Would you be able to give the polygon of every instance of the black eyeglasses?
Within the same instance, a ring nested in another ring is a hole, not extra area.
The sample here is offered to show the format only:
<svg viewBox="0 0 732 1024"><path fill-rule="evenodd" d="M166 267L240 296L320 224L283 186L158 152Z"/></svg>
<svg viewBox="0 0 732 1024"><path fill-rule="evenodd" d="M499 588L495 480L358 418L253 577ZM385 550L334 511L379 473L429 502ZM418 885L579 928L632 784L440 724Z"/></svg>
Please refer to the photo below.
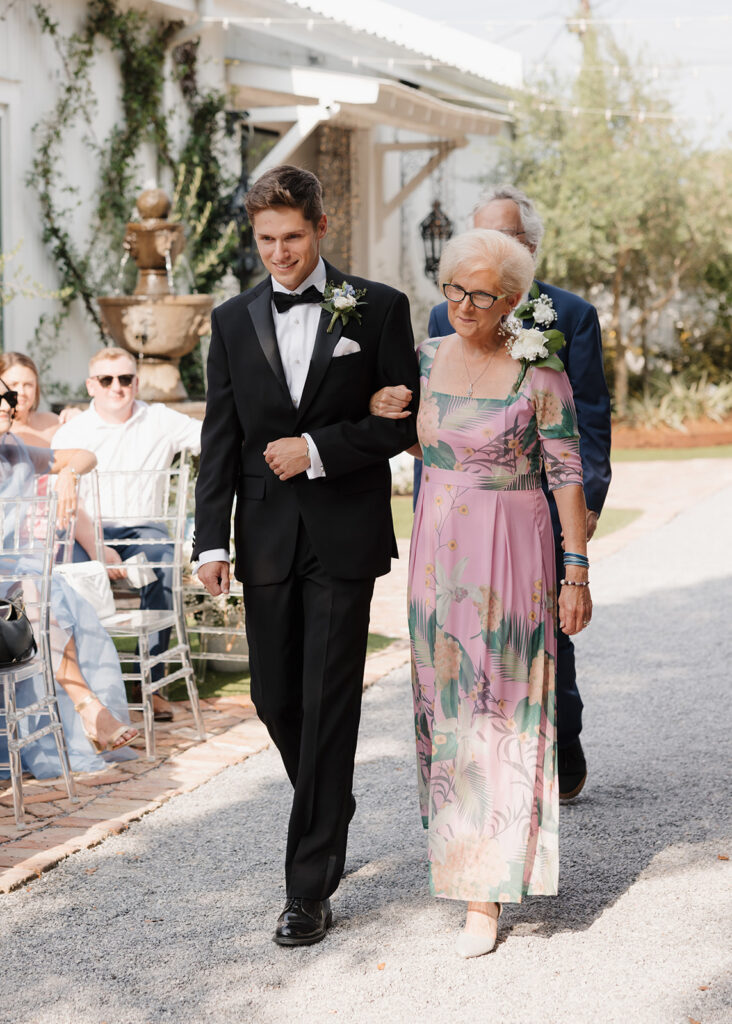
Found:
<svg viewBox="0 0 732 1024"><path fill-rule="evenodd" d="M18 396L18 392L9 389L0 394L0 402L5 401L8 406L12 409L17 408Z"/></svg>
<svg viewBox="0 0 732 1024"><path fill-rule="evenodd" d="M473 305L477 308L486 310L491 308L497 300L507 297L504 295L497 296L490 293L479 291L467 292L461 286L450 283L444 283L442 286L443 293L448 300L452 302L459 303L467 296Z"/></svg>
<svg viewBox="0 0 732 1024"><path fill-rule="evenodd" d="M507 236L516 238L527 233L524 231L516 231L512 229L497 229L502 233Z"/></svg>
<svg viewBox="0 0 732 1024"><path fill-rule="evenodd" d="M111 375L98 375L93 377L105 389L110 387L115 379L119 381L120 386L125 387L129 387L135 379L136 374L132 373L127 374Z"/></svg>

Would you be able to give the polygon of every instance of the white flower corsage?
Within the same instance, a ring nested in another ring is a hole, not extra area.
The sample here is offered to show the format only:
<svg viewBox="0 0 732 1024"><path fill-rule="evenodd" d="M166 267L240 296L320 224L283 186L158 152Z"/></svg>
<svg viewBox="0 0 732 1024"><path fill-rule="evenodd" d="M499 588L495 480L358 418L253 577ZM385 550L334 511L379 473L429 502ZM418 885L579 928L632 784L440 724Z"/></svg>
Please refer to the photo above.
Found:
<svg viewBox="0 0 732 1024"><path fill-rule="evenodd" d="M356 290L350 283L343 281L340 287L331 282L326 283L324 294L324 301L319 305L332 316L326 332L331 333L339 317L345 327L352 316L360 324L362 316L357 307L367 303L360 301L366 293L366 289Z"/></svg>
<svg viewBox="0 0 732 1024"><path fill-rule="evenodd" d="M528 299L516 309L515 316L520 320L532 320L534 325L543 328L547 328L556 320L557 315L550 297L544 293L539 293L538 285L534 282L530 290Z"/></svg>
<svg viewBox="0 0 732 1024"><path fill-rule="evenodd" d="M506 345L512 358L521 362L522 366L513 390L517 391L523 380L530 364L549 368L560 371L564 370L564 364L556 354L565 344L565 338L562 332L556 329L542 329L555 321L557 317L552 301L547 295L539 293L538 286L534 283L530 291L528 300L520 305L504 324L504 332L509 336ZM526 320L533 321L533 326L527 328L521 323Z"/></svg>

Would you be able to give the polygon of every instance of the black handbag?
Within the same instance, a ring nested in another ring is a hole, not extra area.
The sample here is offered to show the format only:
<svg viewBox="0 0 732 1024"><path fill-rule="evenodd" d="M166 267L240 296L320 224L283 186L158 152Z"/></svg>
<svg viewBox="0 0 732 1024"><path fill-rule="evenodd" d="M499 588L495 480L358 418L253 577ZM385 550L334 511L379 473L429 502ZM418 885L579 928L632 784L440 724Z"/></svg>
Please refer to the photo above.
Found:
<svg viewBox="0 0 732 1024"><path fill-rule="evenodd" d="M6 668L29 661L36 654L37 648L31 624L20 602L0 598L0 668Z"/></svg>

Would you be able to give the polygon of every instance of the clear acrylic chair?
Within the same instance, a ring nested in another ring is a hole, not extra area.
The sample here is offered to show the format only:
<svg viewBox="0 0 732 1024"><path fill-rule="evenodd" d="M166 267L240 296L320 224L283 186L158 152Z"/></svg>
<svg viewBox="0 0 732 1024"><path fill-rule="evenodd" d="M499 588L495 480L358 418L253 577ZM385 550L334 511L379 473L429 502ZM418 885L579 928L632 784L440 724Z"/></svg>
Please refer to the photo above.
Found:
<svg viewBox="0 0 732 1024"><path fill-rule="evenodd" d="M70 770L67 747L58 708L52 664L50 633L51 576L56 539L56 494L14 499L0 499L0 536L4 540L0 559L0 595L5 598L21 599L33 627L37 650L33 658L22 664L0 668L0 732L6 735L9 761L0 763L0 767L9 768L16 824L21 827L24 822L21 751L46 735L53 735L67 792L71 800L77 800ZM42 691L31 703L23 704L23 690L35 676L42 680ZM42 726L38 720L48 718L48 723Z"/></svg>
<svg viewBox="0 0 732 1024"><path fill-rule="evenodd" d="M185 615L182 587L184 560L183 547L189 474L188 464L183 460L179 467L163 470L92 472L90 480L98 559L104 564L104 544L120 549L130 546L149 548L164 545L168 558L162 561L146 560L142 570L168 570L171 577L171 609L156 610L135 608L118 610L114 615L101 619L102 623L113 638L132 637L137 639L138 655L119 654L123 666L132 664L134 669L122 671L125 680L140 684L141 703L130 703L130 708L142 711L147 755L152 760L156 755L152 696L162 688L181 679L185 681L199 740L205 740L206 736L190 651ZM105 540L104 526L125 527L153 526L160 531L155 539L138 538ZM151 648L153 635L171 629L171 642L165 651L153 655ZM152 669L163 664L168 670L166 675L153 680Z"/></svg>
<svg viewBox="0 0 732 1024"><path fill-rule="evenodd" d="M205 679L209 665L214 671L239 675L249 670L249 653L245 623L242 584L231 574L229 595L212 598L198 579L190 563L190 559L195 512L195 504L191 493L188 506L186 534L191 533L184 550L189 560L183 575L183 592L189 638L199 639L191 645L191 658L197 663L199 680ZM231 535L233 540L235 510L231 522Z"/></svg>

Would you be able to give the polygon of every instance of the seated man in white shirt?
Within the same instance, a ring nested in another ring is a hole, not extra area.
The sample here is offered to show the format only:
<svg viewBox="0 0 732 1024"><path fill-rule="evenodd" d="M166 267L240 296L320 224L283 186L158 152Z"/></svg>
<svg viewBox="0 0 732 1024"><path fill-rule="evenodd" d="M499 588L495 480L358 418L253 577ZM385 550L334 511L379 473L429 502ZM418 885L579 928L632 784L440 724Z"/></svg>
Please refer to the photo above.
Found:
<svg viewBox="0 0 732 1024"><path fill-rule="evenodd" d="M52 438L52 448L82 447L95 453L99 472L169 469L176 454L185 448L197 453L200 449L201 423L160 403L148 404L137 399L138 383L136 361L130 353L120 348L108 347L91 357L86 385L92 401L88 409L62 426ZM129 477L120 477L120 487L111 478L100 489L101 511L105 521L106 560L108 565L118 564L142 551L150 562L172 561L172 552L167 533L160 525L144 521L152 496L142 487L130 487ZM156 569L156 580L140 590L141 609L172 608L171 573L165 569ZM159 633L150 653L156 654L168 648L170 630ZM80 496L87 509L91 509L90 494L81 487ZM133 540L155 540L159 537L161 544L114 543ZM161 710L162 701L156 701L156 719L172 717ZM164 665L153 668L153 679L162 678ZM82 559L89 557L76 545Z"/></svg>

